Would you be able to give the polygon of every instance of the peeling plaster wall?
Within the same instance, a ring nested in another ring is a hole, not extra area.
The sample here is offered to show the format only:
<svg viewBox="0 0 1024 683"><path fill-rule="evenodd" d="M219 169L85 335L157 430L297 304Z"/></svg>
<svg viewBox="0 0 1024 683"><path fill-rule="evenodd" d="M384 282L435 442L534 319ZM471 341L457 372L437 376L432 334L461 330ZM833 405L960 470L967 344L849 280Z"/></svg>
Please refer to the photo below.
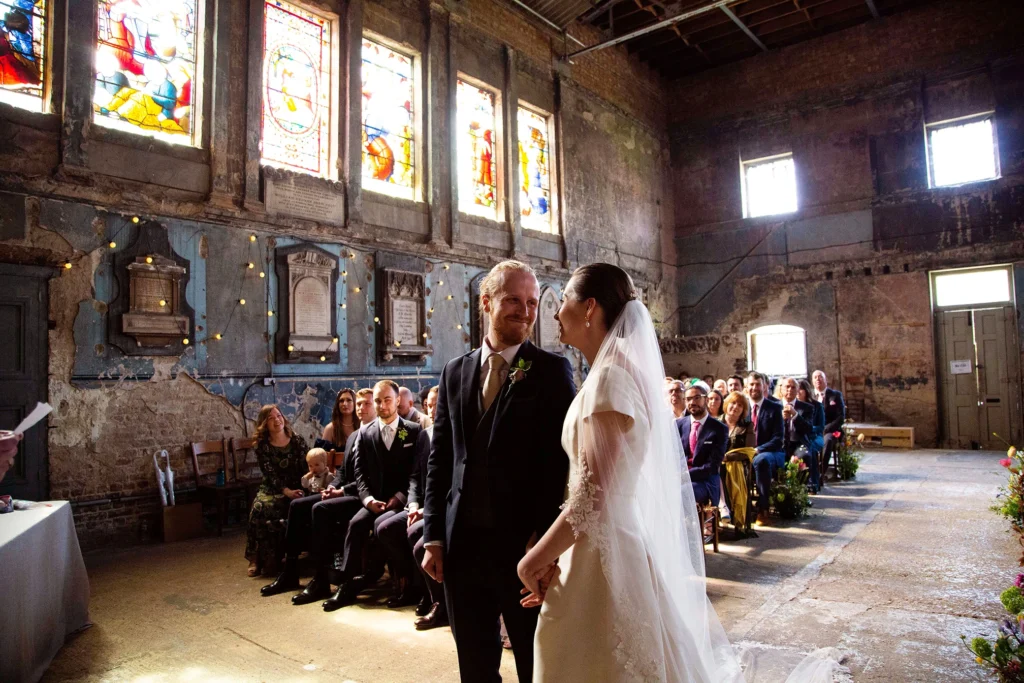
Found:
<svg viewBox="0 0 1024 683"><path fill-rule="evenodd" d="M747 332L763 324L785 323L807 330L808 371L821 367L852 398L865 420L915 427L918 445L936 446L941 434L929 270L1000 263L1020 263L1024 256L1024 59L1014 27L1024 20L1024 5L994 0L966 3L941 0L835 34L771 52L676 83L669 98L676 251L679 255L679 308L672 320L674 337L663 344L670 371L726 376L747 367ZM929 189L924 125L995 110L1001 178L950 188ZM739 162L792 151L797 169L799 211L792 215L743 219ZM1023 319L1024 299L1017 293L1018 319Z"/></svg>
<svg viewBox="0 0 1024 683"><path fill-rule="evenodd" d="M194 484L186 443L248 434L261 404L278 403L299 434L311 442L328 422L333 398L342 387L365 387L385 375L416 390L435 384L445 362L470 350L470 283L500 259L515 257L530 261L557 295L576 265L601 258L622 265L647 290L655 317L663 320L676 305L674 250L671 202L665 201L669 155L662 83L647 66L628 58L624 48L605 51L572 67L555 65L564 43L503 2L488 0L442 3L395 0L315 0L318 7L341 16L341 44L367 30L414 50L421 60L425 202L413 203L361 190L357 71L342 74L338 102L342 123L341 182L313 182L317 191L343 194L348 214L344 227L267 214L251 95L257 89L248 76L260 73L260 56L250 50L249 2L207 3L209 83L205 89L207 147L199 150L101 129L91 123L93 12L73 2L53 23L55 88L49 114L30 113L0 103L0 125L6 144L0 152L0 262L73 267L56 275L50 286L49 399L54 406L49 433L50 497L71 499L84 547L145 541L156 535L158 507L152 455L161 448L170 451L179 489ZM455 70L485 74L492 83L557 116L557 192L563 235L522 232L514 222L482 224L459 214L452 206L452 112L446 95ZM132 215L165 231L173 255L187 264L186 301L196 315L191 342L180 356L128 356L109 338L109 309L120 293L112 269L113 255L133 245L139 234ZM273 250L305 242L346 258L338 295L339 362L296 366L274 362L272 339L280 319L266 314L277 307ZM434 353L424 364L382 367L377 360L376 275L382 264L425 273L430 338ZM590 28L572 29L588 41L598 38Z"/></svg>

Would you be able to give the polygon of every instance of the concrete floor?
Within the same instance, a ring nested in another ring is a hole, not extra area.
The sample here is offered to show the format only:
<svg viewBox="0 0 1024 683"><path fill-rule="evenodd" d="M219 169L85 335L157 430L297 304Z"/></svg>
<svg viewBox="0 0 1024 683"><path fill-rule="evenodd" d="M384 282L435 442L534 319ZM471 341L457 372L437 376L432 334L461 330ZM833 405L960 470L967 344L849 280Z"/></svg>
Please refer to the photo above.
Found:
<svg viewBox="0 0 1024 683"><path fill-rule="evenodd" d="M856 681L984 681L958 637L992 634L1002 613L997 596L1015 578L1019 548L1006 523L988 509L1005 476L997 453L922 451L909 452L869 451L856 482L827 487L806 520L762 530L760 538L724 543L720 554L708 556L709 594L731 639L753 656L756 681L779 681L811 649L834 646L848 652L847 663ZM346 681L382 683L390 681L458 681L455 649L448 628L420 633L412 629L412 607L397 612L364 603L326 615L315 605L294 608L286 595L263 600L256 589L267 580L245 578L241 534L224 537L87 556L92 588L91 614L95 625L68 643L55 659L43 681ZM511 653L506 653L501 670L505 680L516 680Z"/></svg>

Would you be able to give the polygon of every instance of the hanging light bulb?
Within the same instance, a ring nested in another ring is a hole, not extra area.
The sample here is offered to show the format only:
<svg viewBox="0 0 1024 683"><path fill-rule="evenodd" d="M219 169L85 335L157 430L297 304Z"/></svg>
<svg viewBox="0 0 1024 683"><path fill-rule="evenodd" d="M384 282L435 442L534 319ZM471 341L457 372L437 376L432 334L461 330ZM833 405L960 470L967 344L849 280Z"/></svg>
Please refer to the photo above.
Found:
<svg viewBox="0 0 1024 683"><path fill-rule="evenodd" d="M354 290L355 293L359 293L361 292L361 288L360 287L356 287Z"/></svg>
<svg viewBox="0 0 1024 683"><path fill-rule="evenodd" d="M268 310L267 314L269 318L270 317L273 317L274 313L272 310Z"/></svg>
<svg viewBox="0 0 1024 683"><path fill-rule="evenodd" d="M291 352L294 350L294 346L291 344L290 343L287 347L287 349L290 353Z"/></svg>
<svg viewBox="0 0 1024 683"><path fill-rule="evenodd" d="M243 298L242 298L238 300L238 301L240 305L244 305L246 304L246 300Z"/></svg>
<svg viewBox="0 0 1024 683"><path fill-rule="evenodd" d="M72 267L72 263L69 261L68 261L64 263L64 267L66 270L70 270Z"/></svg>
<svg viewBox="0 0 1024 683"><path fill-rule="evenodd" d="M153 257L151 256L147 256L145 260L147 264L152 264L153 262Z"/></svg>
<svg viewBox="0 0 1024 683"><path fill-rule="evenodd" d="M160 299L159 304L161 307L165 307L166 305L166 300L161 300Z"/></svg>
<svg viewBox="0 0 1024 683"><path fill-rule="evenodd" d="M265 278L265 273L264 271L260 271L259 276L261 278Z"/></svg>
<svg viewBox="0 0 1024 683"><path fill-rule="evenodd" d="M339 342L339 339L336 335L334 338L333 336L332 343L334 343L335 344Z"/></svg>
<svg viewBox="0 0 1024 683"><path fill-rule="evenodd" d="M444 264L443 268L444 270L448 270L450 269L450 265L446 264Z"/></svg>
<svg viewBox="0 0 1024 683"><path fill-rule="evenodd" d="M373 320L374 320L374 323L379 323L380 321L379 317L375 316Z"/></svg>
<svg viewBox="0 0 1024 683"><path fill-rule="evenodd" d="M113 249L117 247L116 242L112 240L113 241L110 241L108 245L110 249Z"/></svg>
<svg viewBox="0 0 1024 683"><path fill-rule="evenodd" d="M443 286L444 284L443 280L439 280L438 285L439 286Z"/></svg>
<svg viewBox="0 0 1024 683"><path fill-rule="evenodd" d="M346 309L347 308L347 304L344 303L340 305L342 309Z"/></svg>
<svg viewBox="0 0 1024 683"><path fill-rule="evenodd" d="M463 329L463 325L461 323L456 326L457 331Z"/></svg>
<svg viewBox="0 0 1024 683"><path fill-rule="evenodd" d="M254 269L255 265L253 262L248 262L247 264L247 268L250 269Z"/></svg>
<svg viewBox="0 0 1024 683"><path fill-rule="evenodd" d="M449 294L446 298L447 300L451 300L453 299L453 295Z"/></svg>
<svg viewBox="0 0 1024 683"><path fill-rule="evenodd" d="M422 336L425 339L429 338L427 333L423 333Z"/></svg>
<svg viewBox="0 0 1024 683"><path fill-rule="evenodd" d="M402 346L401 345L401 342L397 340L395 342L395 346L398 347Z"/></svg>
<svg viewBox="0 0 1024 683"><path fill-rule="evenodd" d="M326 361L326 357L325 355L321 355L320 358L321 362Z"/></svg>
<svg viewBox="0 0 1024 683"><path fill-rule="evenodd" d="M140 218L137 216L133 216L131 220L133 224L137 224L140 222Z"/></svg>
<svg viewBox="0 0 1024 683"><path fill-rule="evenodd" d="M250 242L256 242L257 238L255 234L251 234L249 238Z"/></svg>
<svg viewBox="0 0 1024 683"><path fill-rule="evenodd" d="M190 341L187 337L182 340L183 345L189 345Z"/></svg>
<svg viewBox="0 0 1024 683"><path fill-rule="evenodd" d="M218 333L214 334L214 339L219 340L220 340L224 337L223 336L221 333Z"/></svg>
<svg viewBox="0 0 1024 683"><path fill-rule="evenodd" d="M430 308L429 311L429 313L433 313L434 312L434 308Z"/></svg>

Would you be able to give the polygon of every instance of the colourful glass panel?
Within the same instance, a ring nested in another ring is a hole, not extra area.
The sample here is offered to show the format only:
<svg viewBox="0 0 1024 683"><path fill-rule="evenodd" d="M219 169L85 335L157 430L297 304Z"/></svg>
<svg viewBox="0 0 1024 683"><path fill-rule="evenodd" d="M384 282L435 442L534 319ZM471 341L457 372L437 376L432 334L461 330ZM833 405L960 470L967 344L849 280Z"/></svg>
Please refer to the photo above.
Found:
<svg viewBox="0 0 1024 683"><path fill-rule="evenodd" d="M334 177L331 162L332 25L331 20L286 2L277 1L265 3L264 66L264 88L262 124L261 158L264 163L322 176Z"/></svg>
<svg viewBox="0 0 1024 683"><path fill-rule="evenodd" d="M518 125L519 179L521 222L523 227L548 232L552 231L551 210L550 154L548 136L548 119L530 109L519 107L517 119Z"/></svg>
<svg viewBox="0 0 1024 683"><path fill-rule="evenodd" d="M415 179L414 170L414 75L412 58L365 38L362 43L362 172L364 188L412 198Z"/></svg>
<svg viewBox="0 0 1024 683"><path fill-rule="evenodd" d="M197 48L200 42L196 0L98 0L99 19L96 58L96 74L93 100L94 120L99 124L191 145L195 139L195 95L202 87L196 70Z"/></svg>
<svg viewBox="0 0 1024 683"><path fill-rule="evenodd" d="M496 97L492 92L459 80L457 84L458 184L460 209L465 212L472 213L492 218L496 217L498 195L496 165L497 146L496 127Z"/></svg>
<svg viewBox="0 0 1024 683"><path fill-rule="evenodd" d="M0 101L39 111L42 107L45 48L46 43L45 28L46 5L44 0L0 0L0 71Z"/></svg>

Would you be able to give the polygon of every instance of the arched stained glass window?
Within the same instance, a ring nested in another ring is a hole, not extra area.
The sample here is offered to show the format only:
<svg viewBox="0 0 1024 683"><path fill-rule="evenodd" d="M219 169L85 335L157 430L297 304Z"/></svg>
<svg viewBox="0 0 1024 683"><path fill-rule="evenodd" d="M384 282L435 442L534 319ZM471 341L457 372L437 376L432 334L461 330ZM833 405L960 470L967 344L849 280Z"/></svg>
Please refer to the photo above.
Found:
<svg viewBox="0 0 1024 683"><path fill-rule="evenodd" d="M261 163L330 178L336 177L332 117L332 94L335 90L332 76L334 20L290 3L277 0L265 4L262 133L261 142Z"/></svg>
<svg viewBox="0 0 1024 683"><path fill-rule="evenodd" d="M520 106L517 113L518 131L518 173L521 221L523 228L553 233L551 194L551 152L549 116L529 107Z"/></svg>
<svg viewBox="0 0 1024 683"><path fill-rule="evenodd" d="M406 198L413 199L416 181L415 172L415 77L413 57L364 37L362 45L362 175L364 188Z"/></svg>
<svg viewBox="0 0 1024 683"><path fill-rule="evenodd" d="M457 163L459 206L461 211L493 219L497 219L498 197L498 143L496 129L497 96L494 92L459 79L457 83Z"/></svg>
<svg viewBox="0 0 1024 683"><path fill-rule="evenodd" d="M202 42L196 0L98 0L98 30L96 54L96 75L93 99L94 121L102 125L184 144L196 144L197 117L196 96L201 90L201 81L197 68L197 51Z"/></svg>
<svg viewBox="0 0 1024 683"><path fill-rule="evenodd" d="M0 53L0 101L36 111L44 110L43 98L45 75L46 27L46 0L0 0L0 34L5 44Z"/></svg>

